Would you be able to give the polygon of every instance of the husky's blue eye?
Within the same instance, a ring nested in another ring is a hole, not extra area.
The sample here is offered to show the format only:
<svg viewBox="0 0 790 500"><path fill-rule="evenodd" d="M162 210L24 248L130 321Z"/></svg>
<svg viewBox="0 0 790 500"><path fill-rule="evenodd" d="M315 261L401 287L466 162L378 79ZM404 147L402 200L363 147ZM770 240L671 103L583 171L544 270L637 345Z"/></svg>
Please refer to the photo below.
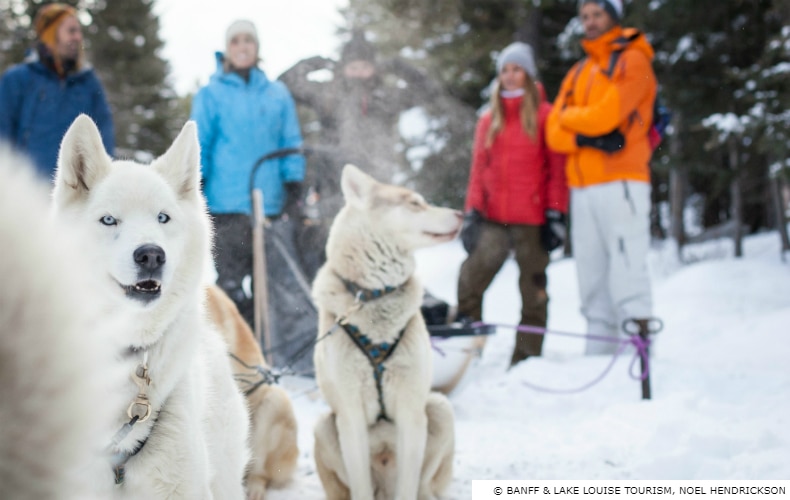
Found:
<svg viewBox="0 0 790 500"><path fill-rule="evenodd" d="M112 226L117 225L117 221L113 216L109 215L104 215L100 220L100 222L104 225L108 226Z"/></svg>
<svg viewBox="0 0 790 500"><path fill-rule="evenodd" d="M158 221L163 224L168 222L171 219L170 216L162 212L161 211L158 215Z"/></svg>

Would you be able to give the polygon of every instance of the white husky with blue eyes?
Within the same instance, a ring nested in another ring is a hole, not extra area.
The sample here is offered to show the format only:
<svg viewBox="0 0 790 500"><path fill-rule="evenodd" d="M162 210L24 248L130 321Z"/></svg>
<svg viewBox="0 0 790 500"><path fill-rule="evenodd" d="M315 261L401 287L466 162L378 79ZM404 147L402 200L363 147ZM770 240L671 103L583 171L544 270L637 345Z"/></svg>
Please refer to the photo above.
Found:
<svg viewBox="0 0 790 500"><path fill-rule="evenodd" d="M199 146L194 122L187 123L166 153L147 166L131 161L113 161L105 152L97 127L87 116L77 117L62 141L53 196L55 215L62 221L77 224L86 230L85 248L96 255L92 271L111 285L118 311L131 317L132 330L125 342L124 362L135 367L115 393L124 401L114 412L116 436L107 443L110 449L104 481L118 484L113 487L117 497L139 498L244 499L243 478L249 455L247 444L248 418L244 401L232 377L226 345L209 323L204 310L204 271L210 258L211 226L200 190Z"/></svg>

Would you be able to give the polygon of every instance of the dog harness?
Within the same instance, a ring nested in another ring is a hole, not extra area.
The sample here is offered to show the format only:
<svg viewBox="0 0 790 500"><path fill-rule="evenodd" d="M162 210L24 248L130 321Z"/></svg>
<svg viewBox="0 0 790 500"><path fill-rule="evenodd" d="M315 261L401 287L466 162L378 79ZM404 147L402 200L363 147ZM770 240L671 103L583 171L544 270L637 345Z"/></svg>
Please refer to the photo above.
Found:
<svg viewBox="0 0 790 500"><path fill-rule="evenodd" d="M377 421L382 420L391 421L387 414L383 396L382 379L385 369L384 362L391 356L402 337L405 331L405 328L401 330L396 338L392 343L386 342L375 344L354 325L347 323L341 323L341 326L357 347L365 354L373 369L373 373L377 391L380 410Z"/></svg>
<svg viewBox="0 0 790 500"><path fill-rule="evenodd" d="M244 395L248 396L264 385L272 385L279 382L280 375L271 370L260 365L249 365L230 351L229 356L248 371L246 372L233 373L234 380L239 384L243 384L248 387L244 391Z"/></svg>
<svg viewBox="0 0 790 500"><path fill-rule="evenodd" d="M348 323L345 316L338 319L337 323L366 357L371 365L378 395L378 401L380 409L377 421L382 420L391 421L387 414L383 394L382 380L385 369L384 362L391 356L405 332L405 326L393 341L374 344L367 335L363 334L356 325ZM347 289L355 298L357 303L365 303L378 299L403 288L405 282L397 287L387 286L381 289L366 289L351 281L346 279L335 273Z"/></svg>

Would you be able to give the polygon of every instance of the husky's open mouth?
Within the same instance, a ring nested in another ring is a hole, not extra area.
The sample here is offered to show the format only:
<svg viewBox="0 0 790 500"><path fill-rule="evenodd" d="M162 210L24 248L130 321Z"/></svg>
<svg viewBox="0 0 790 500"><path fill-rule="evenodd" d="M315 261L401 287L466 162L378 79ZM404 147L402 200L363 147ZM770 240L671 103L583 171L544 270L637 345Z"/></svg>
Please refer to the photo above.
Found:
<svg viewBox="0 0 790 500"><path fill-rule="evenodd" d="M127 297L147 303L160 297L161 293L161 282L157 280L150 279L146 280L140 281L132 285L120 285L125 292Z"/></svg>

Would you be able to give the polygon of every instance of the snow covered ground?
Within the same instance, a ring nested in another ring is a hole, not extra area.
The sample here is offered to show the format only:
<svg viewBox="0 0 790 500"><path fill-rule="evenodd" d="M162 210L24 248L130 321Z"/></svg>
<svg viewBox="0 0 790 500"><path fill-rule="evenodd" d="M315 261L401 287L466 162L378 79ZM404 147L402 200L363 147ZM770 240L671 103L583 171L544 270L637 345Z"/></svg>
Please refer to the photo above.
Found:
<svg viewBox="0 0 790 500"><path fill-rule="evenodd" d="M790 479L790 275L790 262L781 262L777 233L765 233L746 239L743 258L735 260L729 239L685 248L683 265L669 244L654 248L651 255L656 315L664 321L665 329L654 339L651 369L653 400L641 400L640 383L629 376L632 354L620 356L606 377L585 391L568 394L545 393L526 387L525 382L553 389L573 389L589 383L604 371L612 358L605 356L583 357L583 339L548 334L542 359L530 359L506 373L514 338L512 330L500 329L488 341L481 358L470 369L461 386L450 395L456 414L456 446L454 479L445 498L470 499L473 479L609 479L650 480L673 479ZM292 395L299 423L300 463L293 482L284 489L271 491L270 500L324 498L312 457L312 425L326 408L311 379L285 379L284 384ZM574 260L556 257L548 268L550 297L549 330L583 333L585 324L579 310ZM419 272L429 291L454 304L458 269L465 255L458 241L419 252ZM486 322L514 324L520 318L516 264L510 259L490 287L483 307Z"/></svg>

